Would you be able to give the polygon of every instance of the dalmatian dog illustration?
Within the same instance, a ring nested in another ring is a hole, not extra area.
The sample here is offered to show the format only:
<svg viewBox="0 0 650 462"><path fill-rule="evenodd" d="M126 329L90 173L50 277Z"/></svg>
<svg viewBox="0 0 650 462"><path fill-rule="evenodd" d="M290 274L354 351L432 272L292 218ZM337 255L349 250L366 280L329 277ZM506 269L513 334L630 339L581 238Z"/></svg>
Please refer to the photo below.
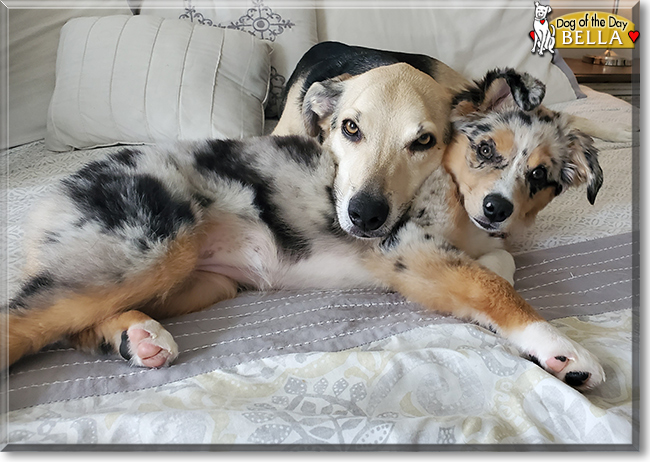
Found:
<svg viewBox="0 0 650 462"><path fill-rule="evenodd" d="M554 26L550 25L547 19L547 16L552 10L550 6L541 5L537 0L535 6L534 33L534 44L531 52L535 54L536 48L540 56L543 56L544 51L547 50L551 53L554 53L555 39L555 30Z"/></svg>

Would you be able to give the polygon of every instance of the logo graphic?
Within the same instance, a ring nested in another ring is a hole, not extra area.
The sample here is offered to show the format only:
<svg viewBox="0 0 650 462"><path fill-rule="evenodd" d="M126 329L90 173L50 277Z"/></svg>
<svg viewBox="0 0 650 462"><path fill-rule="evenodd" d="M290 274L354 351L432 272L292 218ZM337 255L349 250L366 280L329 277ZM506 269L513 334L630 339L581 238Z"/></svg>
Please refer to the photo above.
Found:
<svg viewBox="0 0 650 462"><path fill-rule="evenodd" d="M533 47L530 53L535 53L537 48L538 55L543 56L545 50L553 54L555 45L555 27L548 21L547 16L552 10L550 6L542 5L537 1L535 3L535 16L533 26L534 30L530 32L530 35L533 40Z"/></svg>
<svg viewBox="0 0 650 462"><path fill-rule="evenodd" d="M552 10L550 6L541 5L538 1L534 1L535 7L534 29L529 34L534 43L531 52L543 56L545 50L553 54L556 48L606 48L610 49L619 48L634 48L640 32L635 29L635 25L628 19L613 13L608 13L597 11L585 11L567 14L550 21L547 17Z"/></svg>

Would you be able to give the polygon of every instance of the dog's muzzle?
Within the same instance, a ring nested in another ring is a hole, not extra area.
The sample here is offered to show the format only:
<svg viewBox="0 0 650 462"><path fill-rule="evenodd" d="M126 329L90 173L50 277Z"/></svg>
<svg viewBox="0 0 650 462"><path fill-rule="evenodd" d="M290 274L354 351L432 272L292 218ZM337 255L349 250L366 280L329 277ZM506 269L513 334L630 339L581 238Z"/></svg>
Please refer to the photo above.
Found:
<svg viewBox="0 0 650 462"><path fill-rule="evenodd" d="M380 195L375 195L362 191L351 197L348 207L348 215L356 230L353 230L353 234L363 237L379 237L375 231L379 230L386 221L390 211L390 207L386 198Z"/></svg>

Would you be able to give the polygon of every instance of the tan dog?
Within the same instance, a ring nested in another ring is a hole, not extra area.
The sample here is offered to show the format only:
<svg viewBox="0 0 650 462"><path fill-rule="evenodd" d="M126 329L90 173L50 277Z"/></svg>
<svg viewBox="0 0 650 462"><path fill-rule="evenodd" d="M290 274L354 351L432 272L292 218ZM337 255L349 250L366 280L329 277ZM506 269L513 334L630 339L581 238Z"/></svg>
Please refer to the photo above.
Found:
<svg viewBox="0 0 650 462"><path fill-rule="evenodd" d="M376 237L386 235L405 212L421 183L436 167L450 139L451 129L449 120L450 94L444 87L422 72L404 63L376 68L355 77L347 75L321 82L315 82L306 93L299 108L294 105L286 107L292 114L284 114L273 135L306 133L310 136L319 136L325 149L331 153L339 167L334 187L339 201L336 212L343 231L359 237Z"/></svg>

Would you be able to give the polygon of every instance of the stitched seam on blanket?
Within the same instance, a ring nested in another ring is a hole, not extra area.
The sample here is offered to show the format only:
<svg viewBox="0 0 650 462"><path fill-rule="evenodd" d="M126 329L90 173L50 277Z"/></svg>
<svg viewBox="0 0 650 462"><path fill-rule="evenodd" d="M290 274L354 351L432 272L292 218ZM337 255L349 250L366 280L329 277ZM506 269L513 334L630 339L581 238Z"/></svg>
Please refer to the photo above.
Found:
<svg viewBox="0 0 650 462"><path fill-rule="evenodd" d="M259 335L246 337L241 337L211 344L180 351L179 353L186 353L217 346L260 338L276 335L299 329L317 326L345 322L365 321L395 317L402 317L408 314L416 314L431 313L431 311L426 309L405 312L401 312L372 317L350 318L336 319L294 327L287 329ZM123 360L113 360L107 359L81 363L80 362L70 363L65 363L50 367L20 372L23 374L30 372L41 372L41 371L78 365L106 363L113 362L123 362ZM382 303L363 304L351 305L332 305L336 307L394 305L400 304L396 302L384 302ZM434 320L446 317L442 315L430 318ZM218 330L207 332L202 332L199 334L217 332ZM181 337L189 334L178 335L175 337ZM221 329L228 330L229 326ZM419 318L418 321L422 320L424 318Z"/></svg>
<svg viewBox="0 0 650 462"><path fill-rule="evenodd" d="M550 306L536 307L537 310L541 310L557 308L577 307L588 306L592 306L616 302L624 300L631 299L635 294L615 299L602 301L598 302L583 303L579 304L574 304L562 305Z"/></svg>
<svg viewBox="0 0 650 462"><path fill-rule="evenodd" d="M350 289L339 293L335 291L324 290L316 291L308 293L282 297L274 299L268 299L252 302L230 306L220 307L215 308L222 311L245 307L291 300L298 298L322 294L328 294L324 297L314 298L309 300L320 300L330 298L332 294L343 295L348 292L361 293L383 293L376 290L378 289ZM174 322L172 323L165 323L165 326L179 325L221 319L229 319L224 317L211 317L209 318L203 318L194 320ZM250 293L245 294L250 296Z"/></svg>
<svg viewBox="0 0 650 462"><path fill-rule="evenodd" d="M560 293L547 294L535 297L525 298L526 301L529 301L544 298L560 296L577 295L596 291L601 289L619 284L631 282L640 279L638 278L631 278L633 279L628 279L611 283L596 287L580 291Z"/></svg>
<svg viewBox="0 0 650 462"><path fill-rule="evenodd" d="M232 353L225 355L218 355L200 359L193 362L182 363L174 365L174 367L182 367L191 365L206 361L241 355L257 354L266 351L282 350L288 348L308 345L324 341L347 336L370 330L394 326L393 322L377 326L358 329L354 331L346 332L300 343L290 344L279 347L269 347L250 352ZM101 376L80 378L39 384L35 384L23 387L10 389L9 392L19 391L24 389L37 388L57 384L71 383L83 381L122 378L157 371L157 369L144 369L146 370L137 371L126 374L122 374L109 376ZM416 322L423 321L428 321L435 320L435 318L420 318L415 320ZM400 321L402 324L404 321Z"/></svg>
<svg viewBox="0 0 650 462"><path fill-rule="evenodd" d="M570 266L566 267L553 269L546 271L537 273L519 278L514 281L521 281L527 279L544 275L572 269L576 269L599 265L606 263L610 263L616 261L628 258L632 259L632 255L626 255L624 256L618 257L606 260L589 263L587 264Z"/></svg>
<svg viewBox="0 0 650 462"><path fill-rule="evenodd" d="M357 318L338 319L323 321L316 323L305 324L277 331L245 337L242 337L214 343L181 351L178 353L184 353L193 352L208 348L244 341L248 341L286 333L302 329L339 323L348 322L379 320L395 317L400 317L407 313L393 313L385 315L369 317L369 316ZM409 313L420 314L427 312L427 310L416 310ZM376 306L391 305L394 303L377 303ZM339 307L346 306L354 306L356 305L339 305ZM419 318L418 321L422 320L424 318ZM356 306L362 306L360 303Z"/></svg>
<svg viewBox="0 0 650 462"><path fill-rule="evenodd" d="M223 332L238 328L251 327L274 321L281 320L300 315L321 311L325 309L360 306L372 306L379 305L379 303L368 303L366 304L327 305L274 317L264 319L252 322L248 322L220 328L206 331L188 333L173 336L176 338L187 337L191 336ZM407 303L405 300L401 302L390 302L380 303L380 305L403 305ZM252 314L256 314L259 312L251 313ZM419 311L414 311L412 312L416 313ZM338 322L344 321L343 319Z"/></svg>
<svg viewBox="0 0 650 462"><path fill-rule="evenodd" d="M546 260L542 262L523 266L518 267L517 269L521 270L530 268L540 266L554 262L569 258L594 254L606 251L615 249L626 246L630 246L633 244L630 242L621 244L587 252L577 253L555 258L550 260ZM525 255L524 253L520 255Z"/></svg>
<svg viewBox="0 0 650 462"><path fill-rule="evenodd" d="M639 268L637 264L636 266L627 267L610 269L592 272L566 278L535 286L529 288L517 289L519 293L528 291L567 281L574 279L586 277L591 275L619 271L624 271L631 270Z"/></svg>

